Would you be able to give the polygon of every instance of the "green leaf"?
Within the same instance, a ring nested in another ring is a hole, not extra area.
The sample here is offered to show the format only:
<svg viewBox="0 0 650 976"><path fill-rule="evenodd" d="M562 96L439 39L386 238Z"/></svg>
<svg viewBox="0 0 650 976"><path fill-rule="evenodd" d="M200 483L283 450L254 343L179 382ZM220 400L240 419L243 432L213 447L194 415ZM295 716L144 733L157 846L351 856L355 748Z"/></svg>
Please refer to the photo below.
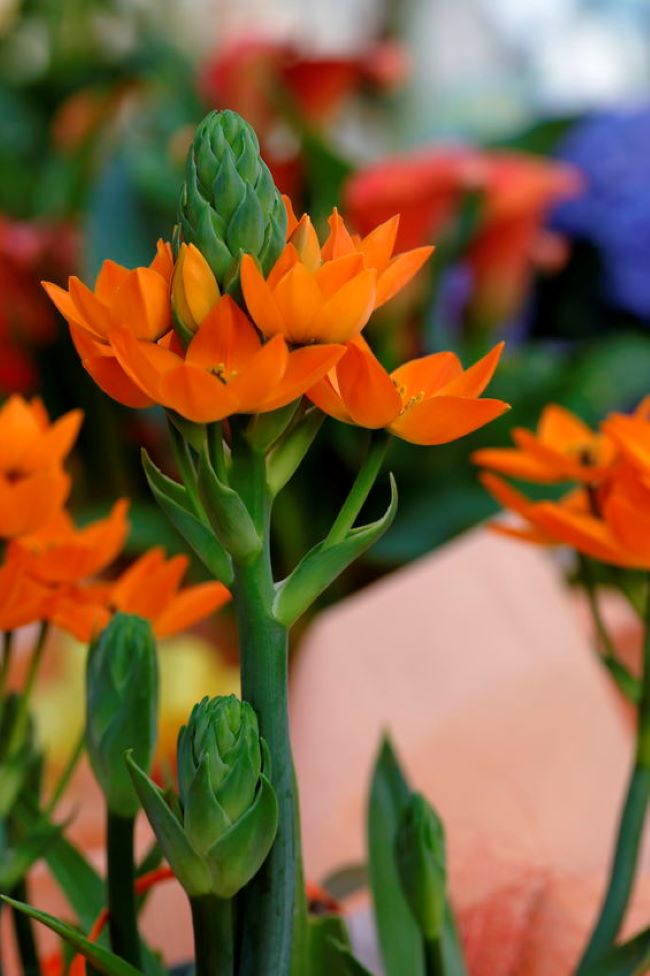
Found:
<svg viewBox="0 0 650 976"><path fill-rule="evenodd" d="M386 976L424 976L425 970L423 942L420 932L402 893L393 852L395 836L402 809L410 794L409 787L401 771L390 741L386 737L381 746L372 777L368 814L369 869L378 938Z"/></svg>
<svg viewBox="0 0 650 976"><path fill-rule="evenodd" d="M71 945L79 952L98 970L106 976L143 976L139 970L102 946L89 940L75 929L51 915L2 895L2 900L15 910L21 912L49 928Z"/></svg>
<svg viewBox="0 0 650 976"><path fill-rule="evenodd" d="M308 918L308 934L309 956L308 966L304 970L311 976L345 976L346 971L341 949L350 950L350 941L345 923L340 914L313 915Z"/></svg>
<svg viewBox="0 0 650 976"><path fill-rule="evenodd" d="M208 870L203 861L191 846L180 823L165 801L163 793L138 766L128 752L126 760L133 784L143 808L167 860L178 879L190 896L211 893L211 881Z"/></svg>
<svg viewBox="0 0 650 976"><path fill-rule="evenodd" d="M342 541L328 544L326 539L309 551L289 576L278 585L274 605L274 614L277 620L289 628L326 588L356 559L384 534L391 525L397 510L397 489L394 477L390 475L391 499L385 514L375 522L348 531Z"/></svg>
<svg viewBox="0 0 650 976"><path fill-rule="evenodd" d="M210 526L191 511L191 502L186 488L165 475L157 468L143 448L142 459L144 471L152 494L169 520L212 574L226 585L231 585L233 576L231 560L228 554L219 542Z"/></svg>
<svg viewBox="0 0 650 976"><path fill-rule="evenodd" d="M219 479L210 462L207 447L203 446L199 455L198 476L198 485L199 495L213 530L224 548L238 559L246 559L259 552L262 542L244 502L235 491Z"/></svg>
<svg viewBox="0 0 650 976"><path fill-rule="evenodd" d="M641 976L649 971L650 965L650 928L642 932L630 941L609 951L597 962L585 969L584 976Z"/></svg>
<svg viewBox="0 0 650 976"><path fill-rule="evenodd" d="M325 415L315 408L310 408L273 450L267 460L267 484L272 495L276 496L292 477L308 451L322 425Z"/></svg>
<svg viewBox="0 0 650 976"><path fill-rule="evenodd" d="M26 875L31 866L44 854L48 847L62 831L64 825L54 825L47 822L41 822L28 831L24 838L14 844L7 850L3 852L2 863L0 867L0 891L11 891Z"/></svg>
<svg viewBox="0 0 650 976"><path fill-rule="evenodd" d="M349 948L333 939L329 939L329 944L338 952L338 961L340 969L341 976L372 976L372 974L353 954Z"/></svg>
<svg viewBox="0 0 650 976"><path fill-rule="evenodd" d="M79 850L63 837L59 837L55 843L46 851L44 856L50 871L76 915L81 928L89 930L106 902L105 886L100 876Z"/></svg>
<svg viewBox="0 0 650 976"><path fill-rule="evenodd" d="M253 415L246 429L246 438L254 449L261 452L265 452L271 448L287 429L293 420L300 405L300 400L298 399L288 405L266 413Z"/></svg>

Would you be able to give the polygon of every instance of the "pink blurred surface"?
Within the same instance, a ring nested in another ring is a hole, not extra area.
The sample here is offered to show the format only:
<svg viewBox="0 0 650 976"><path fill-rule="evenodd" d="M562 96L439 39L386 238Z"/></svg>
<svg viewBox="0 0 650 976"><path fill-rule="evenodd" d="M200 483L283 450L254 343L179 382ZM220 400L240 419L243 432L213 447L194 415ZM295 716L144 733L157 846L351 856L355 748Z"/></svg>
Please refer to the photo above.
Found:
<svg viewBox="0 0 650 976"><path fill-rule="evenodd" d="M365 806L369 775L382 730L389 730L414 786L423 791L440 811L447 828L452 894L458 911L472 976L562 976L571 972L594 915L604 879L632 750L630 725L593 652L561 576L545 554L479 530L343 602L320 617L305 640L294 672L292 726L301 796L307 876L317 879L341 863L363 861ZM644 877L627 928L640 926L650 906L650 882ZM650 865L647 844L643 854L644 872Z"/></svg>

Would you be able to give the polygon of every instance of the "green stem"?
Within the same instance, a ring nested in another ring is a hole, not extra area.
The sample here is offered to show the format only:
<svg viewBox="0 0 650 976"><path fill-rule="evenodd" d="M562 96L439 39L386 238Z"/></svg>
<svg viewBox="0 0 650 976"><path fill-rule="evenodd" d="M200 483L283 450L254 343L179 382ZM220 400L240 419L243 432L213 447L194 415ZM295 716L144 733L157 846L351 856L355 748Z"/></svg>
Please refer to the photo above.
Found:
<svg viewBox="0 0 650 976"><path fill-rule="evenodd" d="M134 818L119 816L108 811L107 824L107 857L108 865L107 878L110 942L114 952L137 968L141 968L140 942L137 925L137 912L134 886L135 880L134 855L133 843L134 837Z"/></svg>
<svg viewBox="0 0 650 976"><path fill-rule="evenodd" d="M261 553L247 561L236 563L233 589L238 626L241 666L242 697L256 709L261 733L268 745L271 757L271 781L276 791L279 807L278 833L268 858L241 896L241 931L245 933L240 951L239 976L286 976L290 972L296 900L305 897L296 881L296 872L300 870L300 844L294 771L290 743L288 713L288 631L271 615L275 591L271 565L269 532L271 501L266 484L264 455L256 452L242 439L233 439L233 485L240 493L265 543Z"/></svg>
<svg viewBox="0 0 650 976"><path fill-rule="evenodd" d="M441 938L434 939L425 939L424 944L425 970L426 976L445 976L445 966Z"/></svg>
<svg viewBox="0 0 650 976"><path fill-rule="evenodd" d="M234 972L233 936L232 902L212 895L190 898L195 948L195 976L231 976Z"/></svg>
<svg viewBox="0 0 650 976"><path fill-rule="evenodd" d="M16 945L24 976L40 976L40 968L32 920L21 912L13 911L12 913ZM16 900L23 902L29 902L25 878L15 885L9 895Z"/></svg>
<svg viewBox="0 0 650 976"><path fill-rule="evenodd" d="M49 630L48 622L41 622L38 637L31 657L24 686L18 702L15 718L9 739L8 754L23 740L29 718L29 705L35 682L42 659Z"/></svg>
<svg viewBox="0 0 650 976"><path fill-rule="evenodd" d="M608 670L620 690L629 700L635 704L639 702L641 691L640 682L619 659L614 645L609 633L600 609L596 584L589 559L583 555L579 555L580 576L586 593L594 627L602 649L601 658L602 662Z"/></svg>
<svg viewBox="0 0 650 976"><path fill-rule="evenodd" d="M359 472L349 493L325 541L327 545L333 545L343 540L352 527L368 496L378 476L391 439L382 432L373 436L366 460Z"/></svg>
<svg viewBox="0 0 650 976"><path fill-rule="evenodd" d="M629 901L637 869L639 852L650 794L650 581L649 577L646 606L643 657L642 691L638 714L636 754L620 822L610 874L608 888L594 929L577 971L577 976L582 976L601 955L613 946L620 929Z"/></svg>
<svg viewBox="0 0 650 976"><path fill-rule="evenodd" d="M3 653L2 664L0 668L0 698L4 695L12 657L14 631L6 631L3 636Z"/></svg>

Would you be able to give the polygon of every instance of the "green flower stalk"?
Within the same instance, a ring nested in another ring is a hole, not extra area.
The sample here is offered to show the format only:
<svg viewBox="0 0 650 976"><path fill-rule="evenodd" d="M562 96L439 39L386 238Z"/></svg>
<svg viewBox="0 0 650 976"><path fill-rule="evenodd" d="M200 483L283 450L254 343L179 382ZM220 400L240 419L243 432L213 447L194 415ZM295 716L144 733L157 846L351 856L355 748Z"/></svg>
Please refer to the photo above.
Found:
<svg viewBox="0 0 650 976"><path fill-rule="evenodd" d="M107 809L107 838L109 930L113 951L138 968L141 960L134 887L134 863L133 840L134 821L139 805L125 762L125 751L132 750L141 766L148 770L153 759L157 736L158 672L156 643L149 622L137 616L118 613L90 647L86 675L87 714L86 719L86 746L91 765L105 798Z"/></svg>
<svg viewBox="0 0 650 976"><path fill-rule="evenodd" d="M287 216L283 201L268 168L261 158L257 136L249 124L234 111L212 111L198 126L187 160L185 180L179 198L176 244L194 244L207 260L221 289L235 295L239 289L239 264L242 253L249 253L257 259L266 274L279 256L286 240Z"/></svg>

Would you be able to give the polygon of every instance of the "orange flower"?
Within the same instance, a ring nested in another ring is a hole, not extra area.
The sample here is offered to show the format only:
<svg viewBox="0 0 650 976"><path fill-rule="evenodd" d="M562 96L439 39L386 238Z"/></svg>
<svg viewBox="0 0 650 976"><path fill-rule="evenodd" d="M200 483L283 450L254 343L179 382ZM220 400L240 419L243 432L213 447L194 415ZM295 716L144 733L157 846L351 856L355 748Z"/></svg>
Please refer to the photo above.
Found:
<svg viewBox="0 0 650 976"><path fill-rule="evenodd" d="M522 428L514 428L512 435L516 448L481 449L471 456L475 464L512 477L532 482L549 483L572 480L591 483L600 481L614 462L616 451L612 440L603 434L594 432L580 419L561 406L551 404L543 410L536 433Z"/></svg>
<svg viewBox="0 0 650 976"><path fill-rule="evenodd" d="M28 573L28 561L21 551L10 551L5 562L0 568L0 631L8 631L47 618L52 593L42 584L32 579Z"/></svg>
<svg viewBox="0 0 650 976"><path fill-rule="evenodd" d="M463 149L450 151L428 150L381 161L357 172L346 185L345 202L352 219L363 234L395 211L402 215L397 240L399 247L412 247L429 242L451 225L466 194L479 192L482 196L482 208L474 235L464 256L471 269L473 281L472 308L482 321L501 322L515 314L527 290L533 266L561 263L566 254L560 239L551 240L543 227L544 214L554 202L580 193L581 181L578 172L567 166L526 154Z"/></svg>
<svg viewBox="0 0 650 976"><path fill-rule="evenodd" d="M351 237L335 208L329 219L330 233L322 248L309 218L306 214L298 222L289 208L289 241L266 280L252 257L245 255L242 261L242 289L250 315L265 336L284 335L289 342L300 344L315 342L346 342L358 335L366 324L373 310L393 297L416 273L432 252L431 246L392 256L400 217L394 216L362 239Z"/></svg>
<svg viewBox="0 0 650 976"><path fill-rule="evenodd" d="M371 428L385 427L396 436L416 444L431 445L449 442L476 430L509 409L507 404L498 400L480 398L491 379L498 363L504 344L500 343L493 350L467 370L463 369L457 357L451 352L441 352L408 362L389 374L374 356L362 338L348 344L346 352L334 370L308 392L309 398L323 411L344 422Z"/></svg>
<svg viewBox="0 0 650 976"><path fill-rule="evenodd" d="M0 537L13 538L38 530L57 513L69 493L70 479L61 466L75 439L82 419L82 413L76 409L51 424L41 401L37 399L28 402L15 394L0 409Z"/></svg>
<svg viewBox="0 0 650 976"><path fill-rule="evenodd" d="M641 471L650 475L650 397L644 399L639 405L633 415L613 414L608 417L602 425L602 430L616 445L624 457L633 465Z"/></svg>
<svg viewBox="0 0 650 976"><path fill-rule="evenodd" d="M290 351L284 338L278 335L264 344L247 317L229 296L224 295L201 322L184 354L177 343L171 342L167 348L159 343L139 339L126 329L120 327L113 332L112 345L120 364L132 382L149 400L160 404L197 423L217 421L234 413L252 413L265 412L286 405L299 397L331 368L343 353L342 347L335 345L314 346Z"/></svg>
<svg viewBox="0 0 650 976"><path fill-rule="evenodd" d="M79 582L100 572L112 562L122 549L128 531L127 512L129 502L124 499L116 502L108 516L80 529L76 528L69 515L63 511L57 513L53 519L38 531L13 543L12 548L21 550L29 555L29 571L33 577L47 584L66 584Z"/></svg>
<svg viewBox="0 0 650 976"><path fill-rule="evenodd" d="M103 262L93 292L74 276L69 279L68 291L52 283L43 282L48 295L68 322L72 339L86 369L104 392L126 406L139 407L149 406L152 402L129 378L118 363L110 343L114 330L120 328L127 330L136 338L154 341L170 336L172 325L169 291L173 267L173 259L170 245L159 241L156 255L149 267L140 267L130 270L109 260Z"/></svg>
<svg viewBox="0 0 650 976"><path fill-rule="evenodd" d="M118 610L138 615L151 621L154 632L160 638L168 637L193 625L225 604L230 598L230 592L219 582L210 582L179 589L189 562L186 556L175 556L166 562L162 549L157 547L145 553L130 566L116 581L69 588L59 593L50 617L53 623L73 634L78 640L87 641L107 625L113 612Z"/></svg>

